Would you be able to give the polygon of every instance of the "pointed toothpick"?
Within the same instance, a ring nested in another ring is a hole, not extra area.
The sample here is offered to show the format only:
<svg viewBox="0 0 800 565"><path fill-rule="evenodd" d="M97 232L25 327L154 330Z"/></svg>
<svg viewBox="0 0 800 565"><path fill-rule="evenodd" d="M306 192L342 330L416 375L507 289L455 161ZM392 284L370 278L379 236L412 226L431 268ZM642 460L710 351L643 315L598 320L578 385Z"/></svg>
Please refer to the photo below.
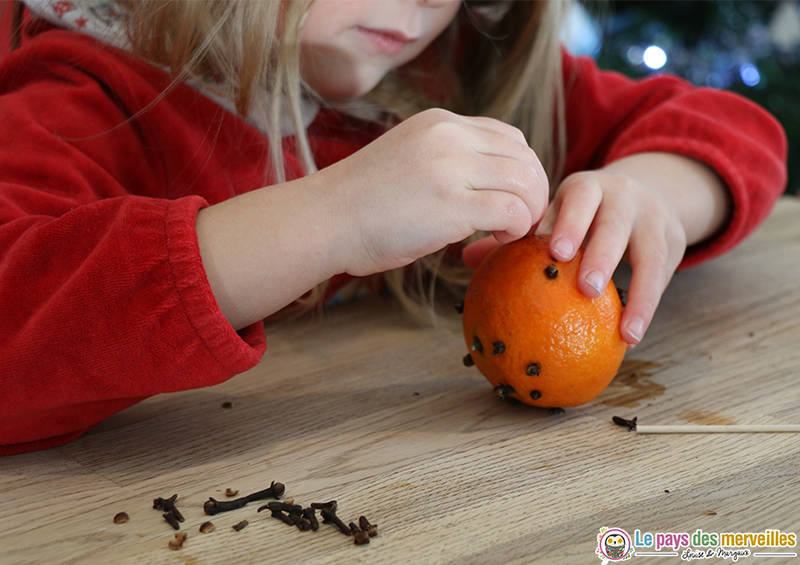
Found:
<svg viewBox="0 0 800 565"><path fill-rule="evenodd" d="M639 425L636 417L628 420L614 415L613 420L616 425L627 427L629 431L634 431L639 434L676 434L699 433L800 433L800 425L793 424L761 425L703 425L689 424L667 425Z"/></svg>

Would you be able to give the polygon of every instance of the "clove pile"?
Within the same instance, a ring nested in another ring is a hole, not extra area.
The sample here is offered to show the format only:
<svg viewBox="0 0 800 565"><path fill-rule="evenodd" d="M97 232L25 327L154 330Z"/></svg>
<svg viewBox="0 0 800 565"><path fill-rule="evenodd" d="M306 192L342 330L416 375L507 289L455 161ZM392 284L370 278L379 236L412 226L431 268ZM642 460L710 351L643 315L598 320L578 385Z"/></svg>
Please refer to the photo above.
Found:
<svg viewBox="0 0 800 565"><path fill-rule="evenodd" d="M315 514L318 509L322 518L322 523L327 523L332 525L344 535L353 536L355 545L361 545L370 543L370 538L377 536L377 525L371 524L365 515L360 516L358 524L351 522L347 525L336 513L339 504L334 500L322 503L312 503L304 509L302 505L294 504L294 499L289 500L270 502L259 508L258 513L266 509L270 510L272 516L288 525L297 527L302 531L317 531L319 527L319 522Z"/></svg>
<svg viewBox="0 0 800 565"><path fill-rule="evenodd" d="M335 500L319 503L312 503L307 507L294 503L294 499L280 500L285 491L285 486L281 483L273 481L269 488L241 497L230 500L217 500L210 496L203 506L204 513L210 516L242 508L250 503L267 499L275 499L259 507L257 511L269 510L272 517L303 531L317 531L320 527L320 520L316 517L319 510L322 524L329 524L345 535L353 537L354 544L361 545L370 543L370 538L378 535L377 525L370 523L366 516L360 516L358 522L345 523L337 514L338 504ZM186 519L176 506L178 495L175 494L168 498L157 497L153 502L153 508L164 511L163 519L176 530L180 530L181 524ZM187 537L186 532L179 532L169 544L170 549L181 549ZM201 524L199 531L203 533L210 533L216 526L208 521ZM243 520L232 527L238 532L248 525L248 520ZM239 492L232 489L226 489L226 496L235 496Z"/></svg>

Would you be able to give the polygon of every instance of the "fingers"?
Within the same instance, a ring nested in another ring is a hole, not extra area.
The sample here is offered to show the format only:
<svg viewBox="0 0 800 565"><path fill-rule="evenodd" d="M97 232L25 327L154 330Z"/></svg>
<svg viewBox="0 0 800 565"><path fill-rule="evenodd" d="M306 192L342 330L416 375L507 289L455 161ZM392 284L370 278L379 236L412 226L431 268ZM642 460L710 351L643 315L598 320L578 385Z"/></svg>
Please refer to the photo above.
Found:
<svg viewBox="0 0 800 565"><path fill-rule="evenodd" d="M494 232L498 239L504 243L527 235L535 224L539 222L547 208L549 191L537 171L527 164L513 158L481 155L470 164L471 169L468 175L471 190L466 196L472 204L473 228ZM517 208L521 205L525 207L527 215ZM491 226L486 224L489 219Z"/></svg>
<svg viewBox="0 0 800 565"><path fill-rule="evenodd" d="M465 123L477 128L501 134L522 144L528 147L528 143L522 131L518 128L496 119L485 117L473 117L459 116Z"/></svg>
<svg viewBox="0 0 800 565"><path fill-rule="evenodd" d="M628 293L628 301L620 325L620 334L627 343L634 345L640 342L651 322L658 304L668 281L666 274L666 265L649 253L642 254L641 249L637 249L637 252L632 254L631 263L633 272Z"/></svg>
<svg viewBox="0 0 800 565"><path fill-rule="evenodd" d="M506 242L526 235L541 218L548 205L549 184L542 165L519 129L494 119L482 117L465 117L434 108L416 116L423 122L427 150L420 152L420 167L431 169L425 176L444 195L455 189L466 189L473 197L466 196L471 224L475 229L485 229L490 224L501 241ZM506 192L520 200L528 210L527 215L518 210L520 203L506 197L498 196L487 197L473 196L480 191L495 191ZM482 214L485 218L478 218L475 214ZM523 227L521 221L528 222Z"/></svg>
<svg viewBox="0 0 800 565"><path fill-rule="evenodd" d="M493 232L496 239L502 243L507 243L525 236L529 230L534 221L531 210L522 198L510 192L502 190L474 190L468 197L469 201L466 207L467 220L472 231L482 231Z"/></svg>
<svg viewBox="0 0 800 565"><path fill-rule="evenodd" d="M635 219L633 207L601 205L595 220L592 224L591 236L587 244L581 265L578 283L579 288L586 296L597 297L604 291L613 273L626 251Z"/></svg>
<svg viewBox="0 0 800 565"><path fill-rule="evenodd" d="M538 178L537 180L538 184L546 184L546 175L540 161L534 151L525 143L501 133L483 130L471 140L473 150L481 155L504 157L515 159L527 164L537 173Z"/></svg>
<svg viewBox="0 0 800 565"><path fill-rule="evenodd" d="M538 157L531 147L520 129L495 119L484 117L466 117L453 115L460 123L473 131L470 141L472 149L477 153L490 156L508 157L528 164L535 170L538 176L538 185L548 185L546 173Z"/></svg>
<svg viewBox="0 0 800 565"><path fill-rule="evenodd" d="M485 117L462 116L442 109L431 109L417 115L416 118L421 118L432 125L444 126L445 131L449 126L457 126L460 130L457 135L461 139L466 134L471 135L473 139L486 138L480 147L474 147L478 152L489 154L498 154L510 156L510 152L503 151L500 147L510 147L500 137L505 138L506 142L513 142L520 148L526 150L529 154L527 158L538 164L538 159L530 147L528 142L523 133L520 129L496 119ZM486 144L486 139L492 140Z"/></svg>
<svg viewBox="0 0 800 565"><path fill-rule="evenodd" d="M597 213L603 199L603 191L599 184L588 176L574 175L565 180L559 189L554 201L540 225L538 231L542 233L551 233L550 250L556 260L570 261L584 241Z"/></svg>
<svg viewBox="0 0 800 565"><path fill-rule="evenodd" d="M628 300L620 326L620 333L624 340L632 345L639 344L651 322L661 298L683 256L686 242L680 243L682 237L665 227L664 229L646 229L636 230L631 239L629 255L632 271L632 276L628 294Z"/></svg>
<svg viewBox="0 0 800 565"><path fill-rule="evenodd" d="M540 232L552 228L550 251L557 260L570 260L582 242L586 242L578 278L578 287L585 296L597 297L604 291L620 261L626 253L633 269L627 304L620 325L620 336L632 346L640 342L651 322L661 297L681 259L686 247L685 235L676 214L666 206L657 194L630 179L616 175L597 173L583 173L569 177L560 187L553 205L540 226Z"/></svg>
<svg viewBox="0 0 800 565"><path fill-rule="evenodd" d="M550 245L550 251L556 260L570 261L591 231L591 237L588 241L581 266L578 284L580 291L589 297L597 297L603 292L627 247L635 217L635 208L618 199L606 198L598 176L589 173L570 176L559 188L549 220L553 224Z"/></svg>

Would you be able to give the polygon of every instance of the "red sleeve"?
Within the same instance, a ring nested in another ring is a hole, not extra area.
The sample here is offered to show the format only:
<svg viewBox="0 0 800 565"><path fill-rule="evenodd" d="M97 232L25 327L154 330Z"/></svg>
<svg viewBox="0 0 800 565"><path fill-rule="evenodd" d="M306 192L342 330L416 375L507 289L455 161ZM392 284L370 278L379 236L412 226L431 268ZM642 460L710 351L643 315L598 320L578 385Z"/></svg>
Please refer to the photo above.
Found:
<svg viewBox="0 0 800 565"><path fill-rule="evenodd" d="M692 266L724 253L739 243L763 221L784 189L787 181L787 140L781 125L765 110L742 97L729 92L695 87L680 79L665 74L636 82L617 73L599 71L591 59L573 57L565 53L564 60L567 124L568 155L564 174L601 167L607 163L635 153L657 151L680 154L708 164L717 172L727 185L733 201L733 213L723 230L711 239L688 249L680 267Z"/></svg>
<svg viewBox="0 0 800 565"><path fill-rule="evenodd" d="M222 110L187 87L177 89L156 105L151 107L169 77L155 69L132 69L110 55L98 55L91 39L60 41L57 34L8 56L0 70L0 455L57 445L80 435L111 415L153 394L214 385L257 364L266 347L261 323L237 333L224 319L213 297L201 262L195 230L195 215L201 207L229 196L233 186L255 187L265 178L240 167L237 162L265 163L247 154L251 149L262 158L267 153L245 126L220 124ZM223 149L211 151L210 137ZM145 81L143 72L159 78ZM208 128L195 129L206 119Z"/></svg>

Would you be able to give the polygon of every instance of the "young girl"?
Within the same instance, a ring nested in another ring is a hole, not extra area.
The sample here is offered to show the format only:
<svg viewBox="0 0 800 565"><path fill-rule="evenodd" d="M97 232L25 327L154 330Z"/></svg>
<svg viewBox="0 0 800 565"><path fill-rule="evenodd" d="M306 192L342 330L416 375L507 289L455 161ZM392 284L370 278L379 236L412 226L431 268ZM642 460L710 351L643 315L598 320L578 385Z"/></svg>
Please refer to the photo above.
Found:
<svg viewBox="0 0 800 565"><path fill-rule="evenodd" d="M21 46L2 61L0 78L0 452L14 453L56 445L78 437L107 417L153 394L214 385L257 364L267 347L261 320L291 304L324 300L350 278L387 272L386 280L398 282L412 263L446 272L462 241L487 232L493 235L463 248L463 262L473 268L492 246L537 232L551 232L552 256L567 262L584 243L580 288L588 296L598 295L624 254L634 269L620 334L632 346L641 340L675 268L696 264L731 249L766 216L785 184L786 143L780 126L761 109L733 94L696 88L667 75L637 82L597 70L591 61L562 52L557 38L567 2L420 0L248 0L178 2L85 0L28 0Z"/></svg>

